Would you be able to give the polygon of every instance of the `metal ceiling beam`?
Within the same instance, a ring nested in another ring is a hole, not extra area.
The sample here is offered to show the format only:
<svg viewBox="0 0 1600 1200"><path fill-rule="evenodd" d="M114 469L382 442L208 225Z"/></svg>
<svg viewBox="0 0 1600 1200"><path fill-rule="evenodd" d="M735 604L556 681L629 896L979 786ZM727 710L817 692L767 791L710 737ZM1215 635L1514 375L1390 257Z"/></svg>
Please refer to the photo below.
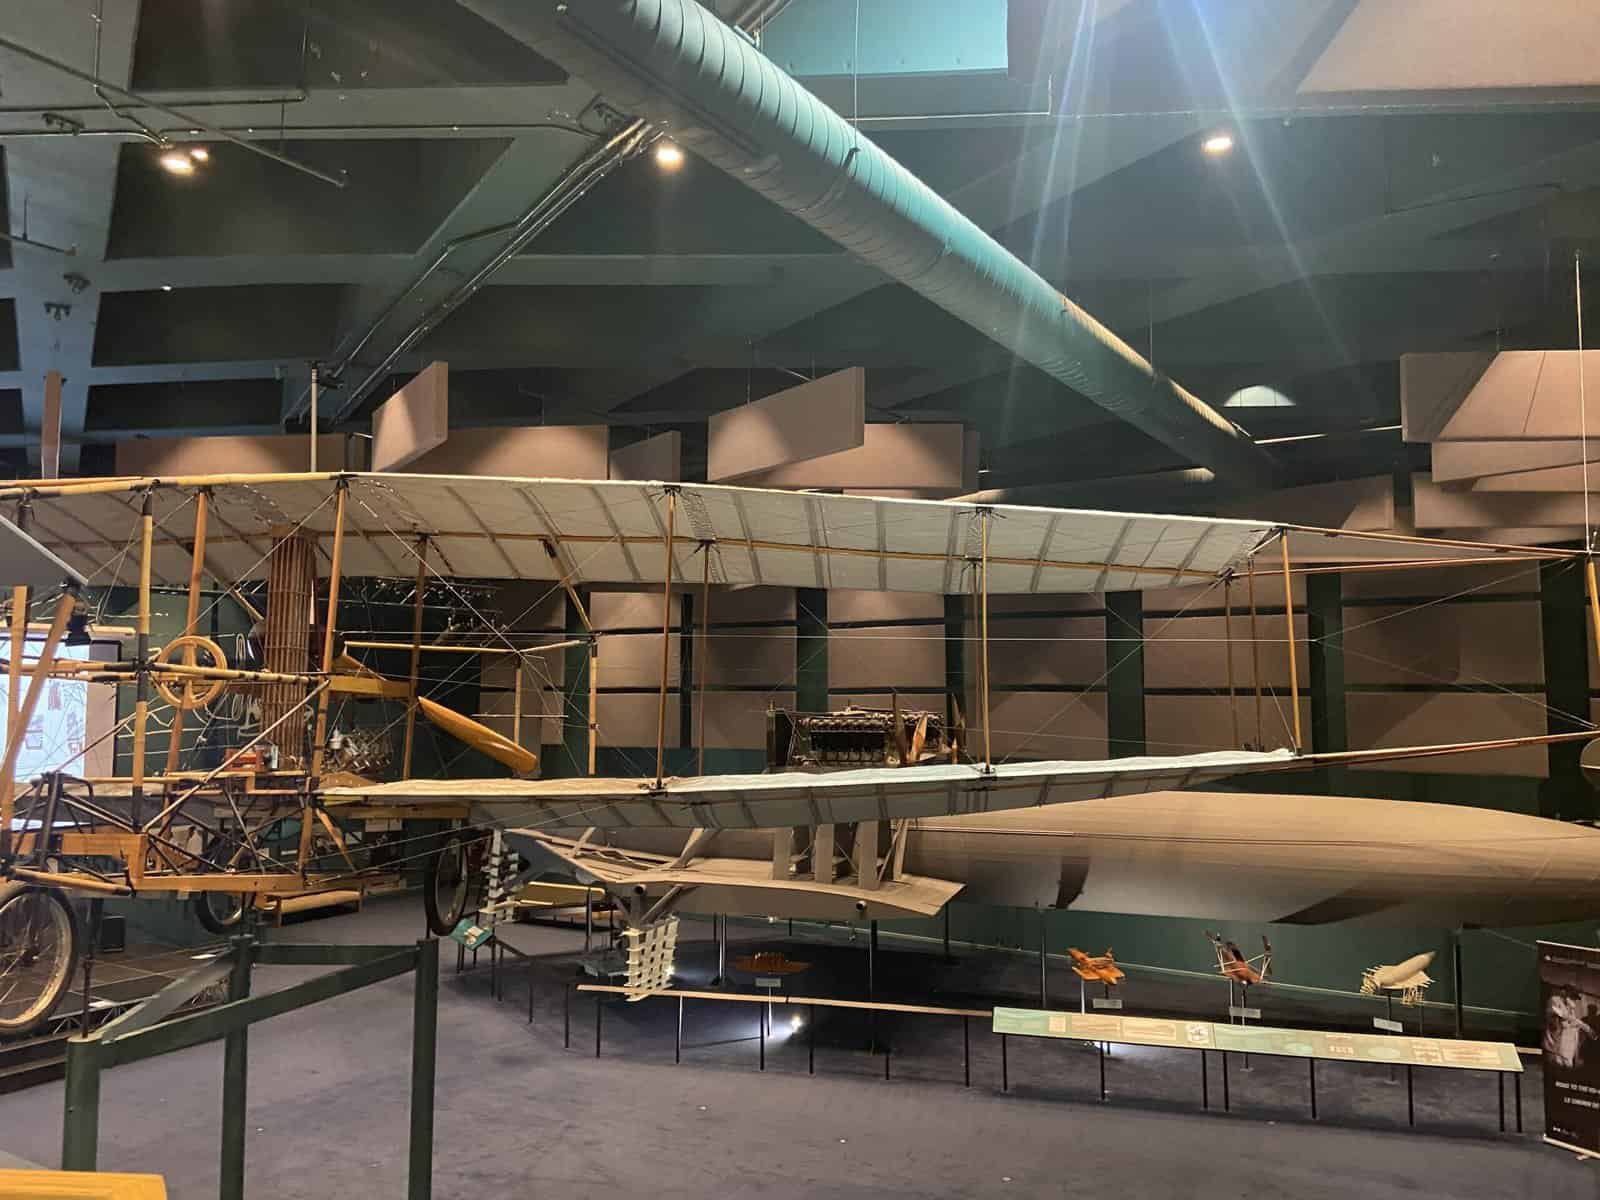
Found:
<svg viewBox="0 0 1600 1200"><path fill-rule="evenodd" d="M34 241L75 249L69 257L20 243L12 243L23 424L33 456L45 414L45 375L58 370L64 378L61 391L61 470L76 471L85 416L100 294L96 268L104 258L114 202L118 143L114 140L72 139L64 141L31 141L6 147L6 181L11 230ZM139 5L137 0L106 0L98 21L76 6L44 5L35 10L27 29L35 45L52 57L81 64L113 83L126 84L130 78ZM37 86L42 75L60 79L58 70L14 55L6 59L6 94Z"/></svg>

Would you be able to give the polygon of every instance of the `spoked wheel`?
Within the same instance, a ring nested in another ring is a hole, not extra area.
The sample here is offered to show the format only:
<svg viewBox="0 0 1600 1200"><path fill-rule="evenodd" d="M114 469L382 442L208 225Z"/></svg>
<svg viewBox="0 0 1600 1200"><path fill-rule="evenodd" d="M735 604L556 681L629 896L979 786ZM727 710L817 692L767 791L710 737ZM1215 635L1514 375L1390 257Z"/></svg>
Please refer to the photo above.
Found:
<svg viewBox="0 0 1600 1200"><path fill-rule="evenodd" d="M429 930L438 937L448 936L466 913L470 899L473 869L475 841L460 833L447 834L438 851L426 860L423 883L424 909Z"/></svg>
<svg viewBox="0 0 1600 1200"><path fill-rule="evenodd" d="M191 898L191 904L197 919L203 927L214 934L227 935L235 931L243 920L251 901L249 893L232 893L216 891L197 891ZM225 861L230 868L241 870L254 870L255 859L249 848L233 839L216 838L207 847L203 856L213 862Z"/></svg>
<svg viewBox="0 0 1600 1200"><path fill-rule="evenodd" d="M67 989L76 965L79 949L78 929L75 914L64 893L54 888L13 882L0 884L0 1037L28 1035L48 1021Z"/></svg>

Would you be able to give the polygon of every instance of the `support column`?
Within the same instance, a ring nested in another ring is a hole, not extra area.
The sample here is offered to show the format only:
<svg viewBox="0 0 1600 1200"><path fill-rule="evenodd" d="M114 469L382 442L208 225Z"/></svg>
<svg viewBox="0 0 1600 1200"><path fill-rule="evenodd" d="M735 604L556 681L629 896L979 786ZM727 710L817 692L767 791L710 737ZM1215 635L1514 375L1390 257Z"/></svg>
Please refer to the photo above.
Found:
<svg viewBox="0 0 1600 1200"><path fill-rule="evenodd" d="M1132 591L1106 593L1107 715L1108 756L1113 757L1141 756L1146 753L1145 683L1142 592Z"/></svg>
<svg viewBox="0 0 1600 1200"><path fill-rule="evenodd" d="M1590 711L1588 664L1588 614L1582 565L1571 560L1540 563L1540 598L1547 732L1553 734L1575 732L1584 727L1578 722L1587 719ZM1570 820L1595 816L1594 794L1583 777L1580 762L1582 742L1555 744L1548 747L1549 776L1539 786L1539 816Z"/></svg>
<svg viewBox="0 0 1600 1200"><path fill-rule="evenodd" d="M223 1200L243 1200L245 1189L246 1117L249 1025L242 1025L226 1035L224 1047L221 1160L219 1193ZM230 1003L246 999L250 994L255 939L245 934L231 939L233 959L229 982L228 998Z"/></svg>
<svg viewBox="0 0 1600 1200"><path fill-rule="evenodd" d="M1336 752L1349 750L1345 688L1345 667L1342 637L1342 580L1338 573L1308 575L1306 579L1306 593L1311 721L1311 751L1316 752ZM1340 794L1346 771L1344 767L1329 767L1324 770L1324 789L1331 794Z"/></svg>
<svg viewBox="0 0 1600 1200"><path fill-rule="evenodd" d="M795 668L796 710L803 712L825 712L830 710L829 691L829 667L828 592L822 589L796 589L796 663Z"/></svg>
<svg viewBox="0 0 1600 1200"><path fill-rule="evenodd" d="M408 1180L408 1200L430 1200L432 1193L439 960L439 941L424 938L417 943L417 964L415 968Z"/></svg>

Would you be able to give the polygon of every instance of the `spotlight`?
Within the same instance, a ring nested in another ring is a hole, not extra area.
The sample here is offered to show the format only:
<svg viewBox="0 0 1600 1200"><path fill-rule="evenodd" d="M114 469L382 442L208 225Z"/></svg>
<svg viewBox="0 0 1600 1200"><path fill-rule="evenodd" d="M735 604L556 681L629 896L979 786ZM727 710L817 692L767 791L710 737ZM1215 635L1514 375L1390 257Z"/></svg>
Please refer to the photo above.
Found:
<svg viewBox="0 0 1600 1200"><path fill-rule="evenodd" d="M796 1031L802 1028L803 1024L803 1020L801 1016L797 1014L792 1017L791 1028Z"/></svg>
<svg viewBox="0 0 1600 1200"><path fill-rule="evenodd" d="M681 167L684 161L684 154L681 148L671 141L663 141L657 145L655 152L655 159L657 166L666 171L674 171Z"/></svg>
<svg viewBox="0 0 1600 1200"><path fill-rule="evenodd" d="M1221 156L1230 152L1234 146L1234 139L1230 132L1219 132L1206 138L1202 144L1202 148L1205 153L1212 156Z"/></svg>
<svg viewBox="0 0 1600 1200"><path fill-rule="evenodd" d="M164 292L169 292L173 290L173 285L168 284L160 285L160 289Z"/></svg>
<svg viewBox="0 0 1600 1200"><path fill-rule="evenodd" d="M209 150L203 146L193 146L188 151L190 158L196 162L201 163L209 162Z"/></svg>
<svg viewBox="0 0 1600 1200"><path fill-rule="evenodd" d="M169 148L161 153L159 160L162 167L168 172L176 175L185 176L193 174L195 170L195 161L186 153L175 148Z"/></svg>

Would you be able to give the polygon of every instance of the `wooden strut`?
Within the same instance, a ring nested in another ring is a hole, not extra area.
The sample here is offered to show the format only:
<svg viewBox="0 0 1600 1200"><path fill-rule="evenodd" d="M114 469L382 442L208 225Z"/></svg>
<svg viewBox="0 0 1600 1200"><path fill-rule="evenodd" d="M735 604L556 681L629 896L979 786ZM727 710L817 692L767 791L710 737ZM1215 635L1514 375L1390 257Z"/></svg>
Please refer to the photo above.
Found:
<svg viewBox="0 0 1600 1200"><path fill-rule="evenodd" d="M711 544L706 543L701 546L704 557L701 596L700 635L700 652L696 659L696 705L698 722L697 751L697 775L705 775L706 722L705 705L705 687L708 670L709 635L709 592Z"/></svg>
<svg viewBox="0 0 1600 1200"><path fill-rule="evenodd" d="M336 505L323 652L321 669L325 675L331 673L335 656L337 616L342 576L347 483L341 478L336 484ZM325 689L319 695L313 745L302 812L297 864L303 878L308 867L312 834L312 813L323 764L330 696L330 691Z"/></svg>
<svg viewBox="0 0 1600 1200"><path fill-rule="evenodd" d="M416 551L417 565L415 590L413 628L409 674L410 696L407 709L404 737L401 779L409 779L411 775L418 697L419 676L422 647L421 643L424 615L424 601L428 573L427 558L428 536L424 534L419 537Z"/></svg>
<svg viewBox="0 0 1600 1200"><path fill-rule="evenodd" d="M1298 753L1303 746L1302 736L1297 657L1294 626L1293 581L1290 569L1290 555L1288 538L1286 533L1280 537L1280 543L1285 593L1285 609L1290 678L1290 698L1292 717L1294 748Z"/></svg>
<svg viewBox="0 0 1600 1200"><path fill-rule="evenodd" d="M12 588L9 682L7 696L8 729L15 729L20 701L19 686L25 649L29 604L29 590L25 585ZM19 529L26 532L30 523L31 507L25 500L18 508L16 524ZM8 824L2 828L10 829Z"/></svg>
<svg viewBox="0 0 1600 1200"><path fill-rule="evenodd" d="M35 711L57 649L77 600L74 590L68 589L58 601L54 617L40 653L29 678L28 690L20 705L17 720L9 726L4 758L0 765L0 863L9 858L15 795L15 770L20 751L26 739L26 732Z"/></svg>
<svg viewBox="0 0 1600 1200"><path fill-rule="evenodd" d="M207 522L210 492L201 488L196 497L195 532L191 552L191 569L187 597L186 619L183 633L186 638L197 634L207 532ZM181 706L175 706L169 736L165 772L168 776L177 770L183 732L185 713ZM196 666L194 646L186 645L182 660L183 665ZM183 697L188 703L192 693Z"/></svg>
<svg viewBox="0 0 1600 1200"><path fill-rule="evenodd" d="M993 773L990 710L989 637L989 596L988 581L989 563L988 548L991 511L986 509L981 511L980 610L980 678L985 750L985 773Z"/></svg>
<svg viewBox="0 0 1600 1200"><path fill-rule="evenodd" d="M1228 697L1231 728L1231 744L1235 749L1240 747L1239 719L1237 710L1233 644L1232 643L1231 574L1224 578L1224 610L1225 628L1224 635Z"/></svg>
<svg viewBox="0 0 1600 1200"><path fill-rule="evenodd" d="M661 669L658 702L658 723L656 745L656 774L655 785L658 789L662 786L665 774L664 763L668 670L670 659L670 623L674 541L676 488L667 490L667 522L664 544L665 562L663 571Z"/></svg>
<svg viewBox="0 0 1600 1200"><path fill-rule="evenodd" d="M1250 633L1255 725L1256 736L1255 749L1259 751L1264 749L1261 672L1260 667L1260 645L1258 629L1258 615L1254 584L1254 555L1248 561L1247 580L1247 595L1249 611L1249 629Z"/></svg>
<svg viewBox="0 0 1600 1200"><path fill-rule="evenodd" d="M1585 566L1586 586L1590 610L1593 636L1597 654L1600 654L1600 584L1597 584L1596 568L1593 556L1586 560Z"/></svg>
<svg viewBox="0 0 1600 1200"><path fill-rule="evenodd" d="M141 555L138 600L136 659L138 676L133 737L131 801L130 810L133 823L138 825L142 818L142 805L146 767L147 730L149 708L152 547L153 541L153 493L146 491L141 511Z"/></svg>

